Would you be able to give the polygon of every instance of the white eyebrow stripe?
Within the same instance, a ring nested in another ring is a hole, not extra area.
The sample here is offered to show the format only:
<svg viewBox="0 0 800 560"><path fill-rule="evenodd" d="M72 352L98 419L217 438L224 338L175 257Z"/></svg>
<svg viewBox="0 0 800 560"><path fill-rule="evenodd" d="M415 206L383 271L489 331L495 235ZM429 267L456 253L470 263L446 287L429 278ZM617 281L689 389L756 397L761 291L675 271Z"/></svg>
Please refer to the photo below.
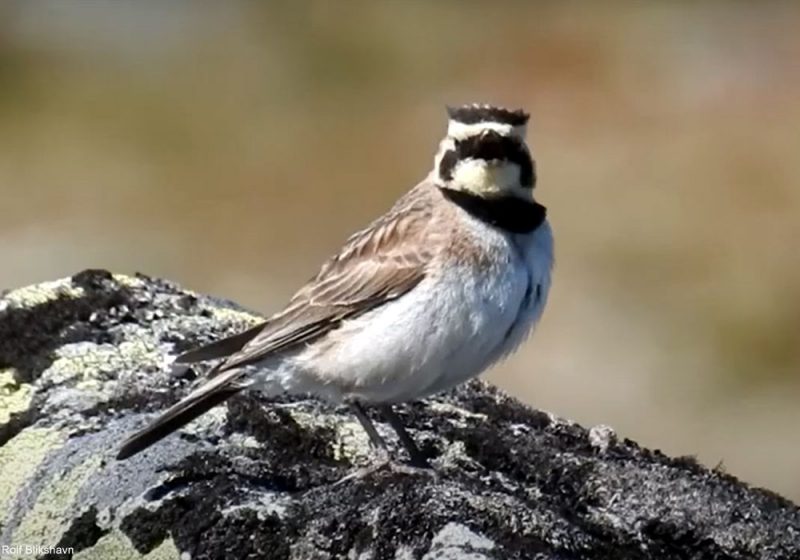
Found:
<svg viewBox="0 0 800 560"><path fill-rule="evenodd" d="M526 125L520 125L515 126L508 124L488 121L479 123L467 124L454 120L450 120L448 126L447 136L459 140L474 136L485 130L492 130L505 136L515 136L524 139L526 132Z"/></svg>

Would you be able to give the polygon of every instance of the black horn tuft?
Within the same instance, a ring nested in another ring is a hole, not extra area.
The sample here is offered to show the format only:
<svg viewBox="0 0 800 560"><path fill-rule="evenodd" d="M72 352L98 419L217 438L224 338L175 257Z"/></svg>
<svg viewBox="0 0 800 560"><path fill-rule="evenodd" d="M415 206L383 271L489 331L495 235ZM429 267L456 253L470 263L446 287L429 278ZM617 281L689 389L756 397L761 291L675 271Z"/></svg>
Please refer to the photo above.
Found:
<svg viewBox="0 0 800 560"><path fill-rule="evenodd" d="M511 110L506 108L493 106L484 104L472 104L456 107L447 107L447 111L450 119L465 124L475 124L483 122L493 122L515 126L525 125L528 121L530 115L521 109Z"/></svg>

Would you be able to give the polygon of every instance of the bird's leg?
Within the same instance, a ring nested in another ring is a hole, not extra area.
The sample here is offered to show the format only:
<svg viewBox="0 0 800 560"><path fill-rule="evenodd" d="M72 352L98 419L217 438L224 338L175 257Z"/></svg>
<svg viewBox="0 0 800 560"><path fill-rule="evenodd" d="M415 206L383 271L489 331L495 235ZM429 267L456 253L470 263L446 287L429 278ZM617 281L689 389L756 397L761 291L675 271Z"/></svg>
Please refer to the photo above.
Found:
<svg viewBox="0 0 800 560"><path fill-rule="evenodd" d="M379 409L381 413L395 431L401 443L409 454L411 467L423 468L430 469L431 467L427 459L417 446L413 439L407 431L400 417L397 415L389 404L379 405Z"/></svg>
<svg viewBox="0 0 800 560"><path fill-rule="evenodd" d="M380 435L375 426L361 404L356 401L351 401L347 404L367 434L371 444L377 452L377 457L373 464L369 466L355 470L335 483L335 487L355 479L362 479L390 465L391 459L386 442Z"/></svg>
<svg viewBox="0 0 800 560"><path fill-rule="evenodd" d="M364 478L378 471L386 469L392 472L414 475L422 472L420 465L425 465L425 473L432 473L426 461L405 430L397 416L390 409L390 413L394 418L389 422L397 431L399 426L398 436L409 451L412 459L412 465L408 466L396 463L392 460L386 442L380 435L361 404L352 400L348 405L369 437L371 444L376 448L377 454L376 461L371 465L357 470L338 481L336 486L351 480Z"/></svg>
<svg viewBox="0 0 800 560"><path fill-rule="evenodd" d="M367 434L373 447L374 447L383 455L388 459L388 447L385 441L378 431L361 404L355 401L349 403L350 408Z"/></svg>

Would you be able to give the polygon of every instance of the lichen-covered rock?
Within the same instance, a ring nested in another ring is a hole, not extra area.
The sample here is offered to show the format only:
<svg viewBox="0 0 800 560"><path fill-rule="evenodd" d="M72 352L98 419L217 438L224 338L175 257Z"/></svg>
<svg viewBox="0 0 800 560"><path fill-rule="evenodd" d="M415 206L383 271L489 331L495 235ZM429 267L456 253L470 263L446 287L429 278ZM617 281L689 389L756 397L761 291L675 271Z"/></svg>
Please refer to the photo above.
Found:
<svg viewBox="0 0 800 560"><path fill-rule="evenodd" d="M351 414L313 400L267 401L255 395L239 395L157 445L122 463L112 459L119 441L189 389L196 372L171 368L170 355L242 329L260 319L231 303L193 294L165 281L88 270L71 278L5 293L0 300L0 546L72 547L79 559L267 558L380 560L385 559L800 559L800 509L773 493L752 488L723 473L708 470L687 458L673 459L618 438L605 426L590 430L526 407L485 384L473 382L455 392L399 409L416 438L435 466L436 476L383 472L334 484L371 458L367 440Z"/></svg>

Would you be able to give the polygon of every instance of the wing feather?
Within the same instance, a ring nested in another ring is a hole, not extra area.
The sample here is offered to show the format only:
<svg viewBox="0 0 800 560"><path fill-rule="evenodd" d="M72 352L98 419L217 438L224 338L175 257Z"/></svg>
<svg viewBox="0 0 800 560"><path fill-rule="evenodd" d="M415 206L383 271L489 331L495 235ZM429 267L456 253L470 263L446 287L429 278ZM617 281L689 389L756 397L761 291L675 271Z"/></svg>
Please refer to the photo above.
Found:
<svg viewBox="0 0 800 560"><path fill-rule="evenodd" d="M414 189L388 212L365 229L350 237L340 252L325 263L318 274L296 293L285 309L257 327L179 356L176 361L185 362L224 356L226 351L231 350L226 360L219 366L218 371L223 371L260 361L269 355L312 341L336 328L344 321L367 312L408 292L424 278L432 252L425 238L431 223L432 207L418 189Z"/></svg>
<svg viewBox="0 0 800 560"><path fill-rule="evenodd" d="M348 239L341 252L326 262L316 276L297 292L286 308L262 324L235 335L187 352L176 358L176 362L185 363L220 358L226 359L211 370L209 380L167 411L151 425L135 434L124 443L118 454L119 459L127 458L154 443L242 389L241 379L245 372L238 367L260 361L270 354L283 351L325 335L344 321L367 312L412 290L424 277L433 255L429 236L431 225L432 205L425 198L423 185L419 185L400 200L391 211Z"/></svg>
<svg viewBox="0 0 800 560"><path fill-rule="evenodd" d="M240 350L263 330L265 324L263 322L255 326L242 332L193 349L183 353L176 357L175 363L183 364L199 362L226 357Z"/></svg>

